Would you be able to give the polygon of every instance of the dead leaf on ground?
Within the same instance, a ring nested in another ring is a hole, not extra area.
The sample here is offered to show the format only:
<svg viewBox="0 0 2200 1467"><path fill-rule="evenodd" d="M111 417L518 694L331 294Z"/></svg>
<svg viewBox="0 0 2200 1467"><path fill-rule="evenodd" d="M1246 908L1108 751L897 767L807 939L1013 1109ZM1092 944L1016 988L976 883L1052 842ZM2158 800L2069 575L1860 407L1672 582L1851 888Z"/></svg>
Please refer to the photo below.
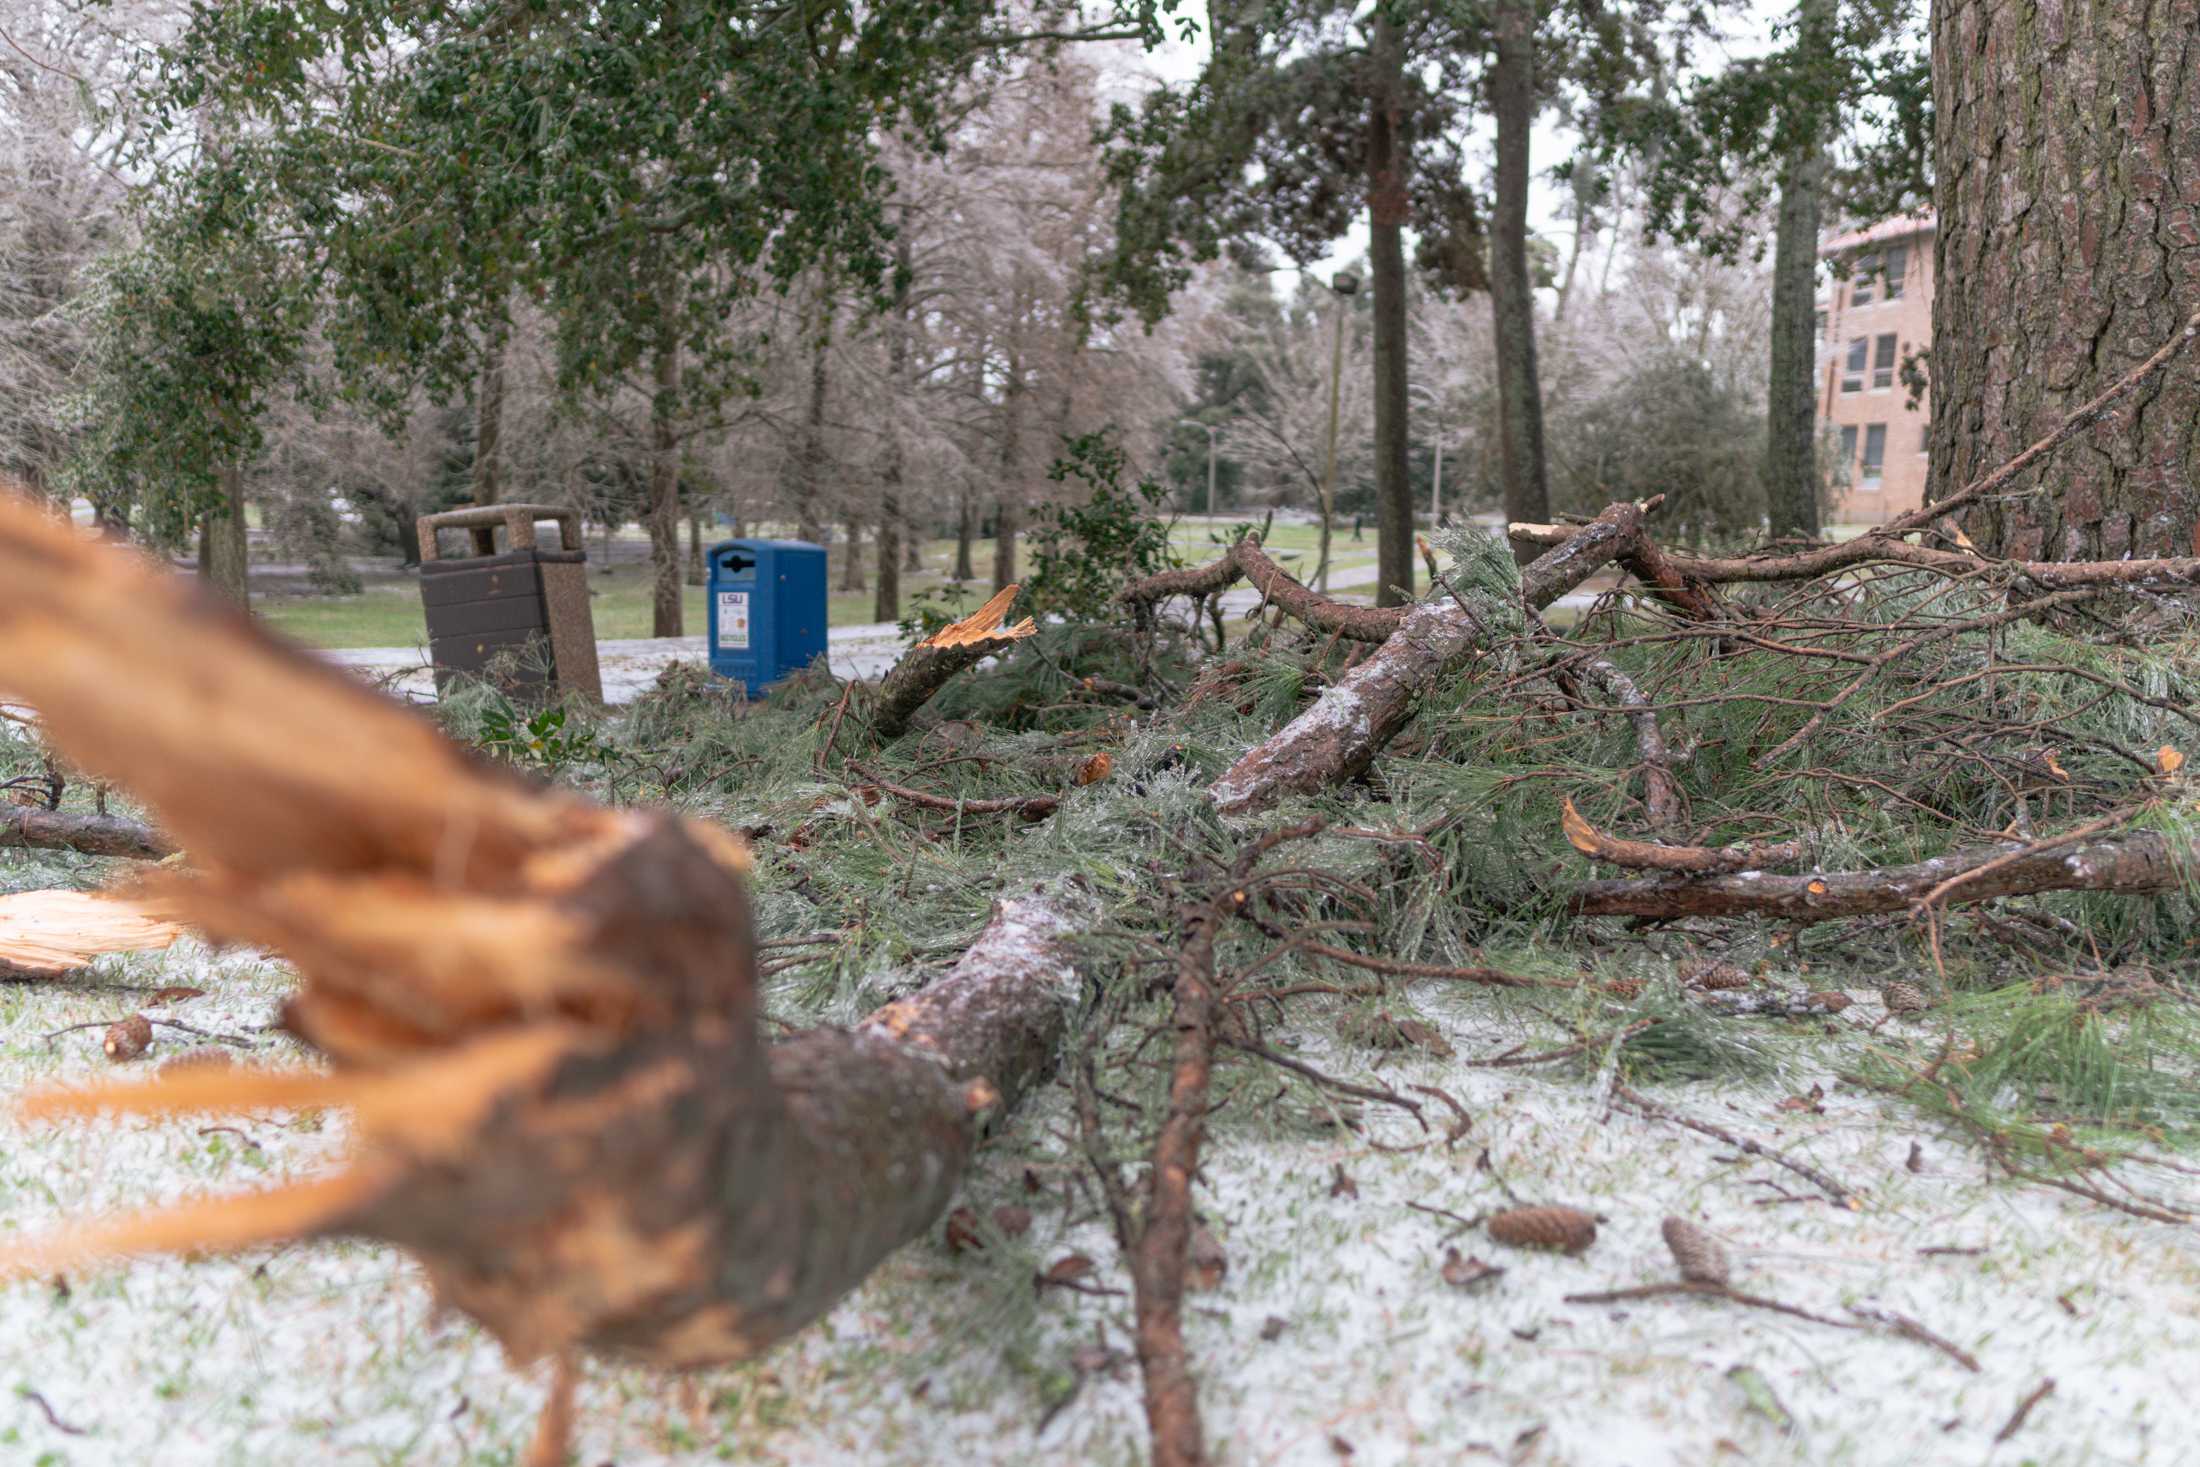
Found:
<svg viewBox="0 0 2200 1467"><path fill-rule="evenodd" d="M1806 1095L1791 1095L1776 1102L1774 1109L1778 1111L1816 1114L1821 1115L1826 1113L1822 1103L1825 1093L1822 1085L1815 1083Z"/></svg>
<svg viewBox="0 0 2200 1467"><path fill-rule="evenodd" d="M159 1006L184 1001L204 995L206 991L202 988L182 985L175 985L158 988L147 1000L147 1006Z"/></svg>
<svg viewBox="0 0 2200 1467"><path fill-rule="evenodd" d="M1014 1238L1023 1236L1029 1231L1033 1218L1029 1209L1018 1205L1004 1205L994 1209L992 1216L995 1225L1005 1237Z"/></svg>
<svg viewBox="0 0 2200 1467"><path fill-rule="evenodd" d="M1187 1282L1194 1291L1211 1291L1220 1287L1227 1275L1228 1261L1223 1245L1209 1228L1202 1224L1195 1226L1189 1246Z"/></svg>
<svg viewBox="0 0 2200 1467"><path fill-rule="evenodd" d="M1080 786L1087 786L1106 779L1112 771L1113 763L1110 753L1103 751L1094 754L1082 763L1076 775L1076 783Z"/></svg>
<svg viewBox="0 0 2200 1467"><path fill-rule="evenodd" d="M946 1219L944 1241L951 1252L960 1253L982 1249L984 1242L975 1212L966 1205L953 1210Z"/></svg>
<svg viewBox="0 0 2200 1467"><path fill-rule="evenodd" d="M1356 1199L1359 1195L1356 1182L1345 1170L1341 1163L1337 1163L1334 1168L1333 1179L1328 1193L1332 1198L1345 1197Z"/></svg>
<svg viewBox="0 0 2200 1467"><path fill-rule="evenodd" d="M1070 1284L1083 1280L1096 1272L1096 1265L1090 1257L1081 1253L1071 1253L1059 1259L1048 1267L1038 1278L1042 1284Z"/></svg>
<svg viewBox="0 0 2200 1467"><path fill-rule="evenodd" d="M1259 1334L1264 1341L1272 1342L1281 1337L1289 1327L1286 1320L1278 1316L1271 1315L1265 1319Z"/></svg>
<svg viewBox="0 0 2200 1467"><path fill-rule="evenodd" d="M1491 1264L1477 1256L1464 1256L1455 1248L1447 1248L1444 1260L1440 1267L1440 1275L1447 1284L1461 1288L1468 1288L1484 1283L1501 1275L1506 1269Z"/></svg>

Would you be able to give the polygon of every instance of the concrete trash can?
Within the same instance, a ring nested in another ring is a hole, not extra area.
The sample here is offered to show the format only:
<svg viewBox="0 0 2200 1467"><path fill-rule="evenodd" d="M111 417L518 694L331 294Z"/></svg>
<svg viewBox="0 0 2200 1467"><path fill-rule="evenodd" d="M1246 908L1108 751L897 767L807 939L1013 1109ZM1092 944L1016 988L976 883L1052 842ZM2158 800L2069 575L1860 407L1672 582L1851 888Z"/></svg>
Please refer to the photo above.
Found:
<svg viewBox="0 0 2200 1467"><path fill-rule="evenodd" d="M708 648L710 665L717 675L742 682L751 698L761 695L765 687L809 666L827 649L827 562L825 548L810 542L740 539L715 544L708 553Z"/></svg>
<svg viewBox="0 0 2200 1467"><path fill-rule="evenodd" d="M421 553L420 582L437 690L442 694L453 674L484 675L496 661L501 684L509 694L545 697L565 690L601 703L602 692L578 513L545 505L515 503L464 508L418 518ZM442 557L438 530L468 529L472 554L449 560ZM560 528L557 548L543 548L536 539L537 521L553 521Z"/></svg>

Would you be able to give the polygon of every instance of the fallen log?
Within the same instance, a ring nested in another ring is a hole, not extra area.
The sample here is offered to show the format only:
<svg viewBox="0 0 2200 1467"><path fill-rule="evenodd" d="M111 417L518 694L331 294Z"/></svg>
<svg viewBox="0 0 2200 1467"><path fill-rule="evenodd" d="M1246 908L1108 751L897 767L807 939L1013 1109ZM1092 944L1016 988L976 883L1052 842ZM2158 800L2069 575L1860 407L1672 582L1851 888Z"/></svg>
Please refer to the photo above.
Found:
<svg viewBox="0 0 2200 1467"><path fill-rule="evenodd" d="M0 847L65 850L88 855L157 860L173 853L173 846L162 834L145 824L114 816L46 810L34 807L0 806Z"/></svg>
<svg viewBox="0 0 2200 1467"><path fill-rule="evenodd" d="M1093 922L1093 902L1069 884L1005 900L948 975L855 1028L762 1043L743 847L724 830L660 813L612 810L525 783L462 752L421 720L126 552L98 545L20 501L0 497L0 677L77 764L131 787L192 852L197 874L156 887L195 927L286 955L303 980L284 1022L328 1057L328 1070L182 1069L149 1084L54 1092L25 1104L31 1115L187 1114L265 1107L351 1106L357 1141L343 1169L319 1179L83 1227L0 1251L0 1271L17 1277L129 1252L229 1249L272 1241L349 1236L393 1243L419 1258L437 1295L481 1321L516 1363L588 1349L675 1370L752 1356L816 1316L941 1213L977 1137L1047 1070L1079 988L1069 941Z"/></svg>
<svg viewBox="0 0 2200 1467"><path fill-rule="evenodd" d="M1578 884L1565 893L1565 906L1575 915L1659 919L1760 915L1803 924L1906 910L1931 900L1965 904L2052 891L2091 891L2135 895L2161 894L2183 886L2180 864L2189 868L2200 854L2150 831L2041 847L1993 846L1959 850L1918 863L1857 871L1782 876L1756 870L1714 876L1599 880Z"/></svg>
<svg viewBox="0 0 2200 1467"><path fill-rule="evenodd" d="M1020 587L1012 584L1003 588L975 612L919 641L900 659L881 682L872 714L872 729L880 741L891 741L906 731L913 716L958 673L1036 633L1036 623L1029 617L1011 626L1002 625Z"/></svg>
<svg viewBox="0 0 2200 1467"><path fill-rule="evenodd" d="M1225 814L1248 814L1289 793L1309 792L1348 780L1367 770L1376 755L1411 717L1422 694L1496 639L1497 632L1457 599L1431 599L1408 609L1397 631L1360 664L1323 691L1312 707L1243 757L1209 788L1210 801ZM1530 609L1541 609L1581 583L1636 540L1649 504L1615 504L1561 546L1523 568L1519 596Z"/></svg>
<svg viewBox="0 0 2200 1467"><path fill-rule="evenodd" d="M1116 599L1140 612L1176 595L1211 599L1241 579L1249 581L1266 602L1315 630L1331 633L1343 639L1378 644L1388 639L1402 625L1407 609L1396 607L1367 607L1336 601L1304 586L1266 555L1257 536L1249 534L1208 565L1158 573L1126 586Z"/></svg>

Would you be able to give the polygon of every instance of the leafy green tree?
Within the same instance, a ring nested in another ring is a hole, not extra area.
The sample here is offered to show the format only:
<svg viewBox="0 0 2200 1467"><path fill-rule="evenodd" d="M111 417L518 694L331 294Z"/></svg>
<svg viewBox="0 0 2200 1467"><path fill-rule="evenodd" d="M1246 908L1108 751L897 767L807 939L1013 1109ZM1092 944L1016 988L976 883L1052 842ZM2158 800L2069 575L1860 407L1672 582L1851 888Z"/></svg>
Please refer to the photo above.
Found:
<svg viewBox="0 0 2200 1467"><path fill-rule="evenodd" d="M741 304L827 264L858 288L890 295L893 271L880 143L897 131L943 147L955 89L1014 48L1106 37L1159 38L1158 0L1131 0L1104 22L1083 25L1065 5L946 0L856 8L808 0L536 0L363 0L342 6L257 3L198 7L184 35L160 56L158 117L145 156L159 170L152 236L165 242L138 265L146 291L170 297L168 312L146 328L185 369L212 374L198 401L184 390L153 401L145 433L164 438L218 396L217 447L248 450L252 403L296 363L299 320L318 319L341 391L392 410L416 389L455 395L490 377L514 296L531 301L554 323L558 384L578 397L645 380L653 401L651 525L659 634L680 631L677 477L682 421L706 420L715 402L746 385L753 343L727 326ZM268 265L210 280L187 268L202 257ZM220 148L200 146L208 116L232 119ZM178 483L190 494L208 454L191 453Z"/></svg>

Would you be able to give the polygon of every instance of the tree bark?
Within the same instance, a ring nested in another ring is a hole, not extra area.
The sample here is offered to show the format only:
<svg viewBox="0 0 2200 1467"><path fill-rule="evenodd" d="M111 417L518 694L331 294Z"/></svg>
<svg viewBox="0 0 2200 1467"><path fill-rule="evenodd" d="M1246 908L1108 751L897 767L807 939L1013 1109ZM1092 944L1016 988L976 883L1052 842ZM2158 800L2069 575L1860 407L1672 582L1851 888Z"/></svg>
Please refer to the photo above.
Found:
<svg viewBox="0 0 2200 1467"><path fill-rule="evenodd" d="M1376 7L1369 60L1371 79L1367 152L1373 316L1375 464L1378 542L1377 605L1388 607L1412 601L1414 580L1413 510L1408 469L1408 393L1406 285L1402 232L1409 208L1404 156L1411 141L1403 135L1404 43L1387 7Z"/></svg>
<svg viewBox="0 0 2200 1467"><path fill-rule="evenodd" d="M472 473L472 492L476 505L494 505L501 498L501 436L505 390L505 362L507 339L503 329L497 329L484 344L484 355L477 388L476 427Z"/></svg>
<svg viewBox="0 0 2200 1467"><path fill-rule="evenodd" d="M1324 690L1310 709L1246 755L1209 788L1209 799L1224 814L1251 814L1287 794L1312 792L1357 776L1411 718L1424 691L1457 671L1468 657L1491 642L1494 629L1462 604L1445 599L1421 602L1408 611L1397 632L1344 677ZM1534 610L1546 606L1640 540L1644 507L1615 503L1556 550L1537 559L1524 570L1520 589L1523 603Z"/></svg>
<svg viewBox="0 0 2200 1467"><path fill-rule="evenodd" d="M1819 480L1816 459L1816 315L1815 292L1823 157L1814 149L1806 155L1790 159L1782 177L1776 232L1767 410L1767 485L1769 524L1772 535L1817 539L1820 533Z"/></svg>
<svg viewBox="0 0 2200 1467"><path fill-rule="evenodd" d="M174 846L157 831L147 825L119 817L45 810L32 807L0 805L0 847L66 850L89 855L157 860L173 853Z"/></svg>
<svg viewBox="0 0 2200 1467"><path fill-rule="evenodd" d="M210 588L241 606L249 606L248 563L248 541L243 471L231 467L220 474L220 503L201 512L198 573Z"/></svg>
<svg viewBox="0 0 2200 1467"><path fill-rule="evenodd" d="M903 444L899 432L890 426L884 449L877 542L877 585L874 603L874 621L892 622L900 617L905 524L902 500L905 465ZM910 291L908 282L912 269L912 254L906 227L907 210L903 210L903 231L898 235L895 249L898 280L892 311L886 321L888 379L899 392L907 389L910 352Z"/></svg>
<svg viewBox="0 0 2200 1467"><path fill-rule="evenodd" d="M1496 357L1504 509L1508 520L1545 521L1549 516L1543 421L1536 355L1534 298L1526 251L1531 132L1535 109L1534 8L1521 0L1503 0L1493 13L1495 51L1490 85L1498 132L1490 285Z"/></svg>
<svg viewBox="0 0 2200 1467"><path fill-rule="evenodd" d="M2020 5L2009 0L1936 0L1931 9L1937 214L1931 365L1931 494L1941 497L2019 451L2059 415L2111 382L2200 308L2200 28L2188 3L2160 12L2130 2L2078 7ZM2128 416L2071 446L2048 473L2025 473L2011 488L2038 492L1973 505L1966 529L1985 550L2023 560L2103 560L2200 554L2200 380L2180 373L2160 379Z"/></svg>
<svg viewBox="0 0 2200 1467"><path fill-rule="evenodd" d="M651 438L650 481L647 523L651 560L653 637L678 637L684 635L684 596L680 541L679 448L676 426L681 377L681 351L674 321L676 296L668 289L665 313L654 349L654 385L650 421Z"/></svg>
<svg viewBox="0 0 2200 1467"><path fill-rule="evenodd" d="M704 586L707 582L707 569L703 543L703 516L691 511L687 516L688 540L685 581L688 586Z"/></svg>

